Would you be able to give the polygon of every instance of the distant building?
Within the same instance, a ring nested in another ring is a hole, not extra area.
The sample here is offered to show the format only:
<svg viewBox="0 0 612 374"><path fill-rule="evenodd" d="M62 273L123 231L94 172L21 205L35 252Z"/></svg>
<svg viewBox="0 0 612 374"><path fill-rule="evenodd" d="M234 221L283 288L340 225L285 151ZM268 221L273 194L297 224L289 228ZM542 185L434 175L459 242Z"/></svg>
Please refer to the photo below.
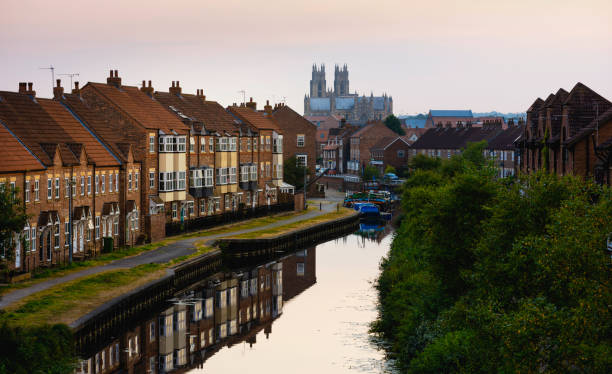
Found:
<svg viewBox="0 0 612 374"><path fill-rule="evenodd" d="M385 94L381 96L360 96L356 93L350 93L349 88L348 69L345 64L342 68L335 66L334 86L333 90L327 90L325 75L325 66L322 64L320 68L315 65L312 71L312 78L310 82L310 95L305 95L304 100L304 116L308 118L312 117L329 116L339 116L354 124L364 124L370 121L377 120L382 120L393 113L393 99Z"/></svg>
<svg viewBox="0 0 612 374"><path fill-rule="evenodd" d="M381 122L376 122L378 123L369 124L361 128L350 136L350 149L349 158L347 162L347 172L353 174L360 175L367 164L368 165L373 158L371 152L372 147L377 143L384 138L393 137L397 136L397 134L391 130L384 124Z"/></svg>
<svg viewBox="0 0 612 374"><path fill-rule="evenodd" d="M385 137L378 141L371 149L372 161L371 159L370 164L376 167L381 175L383 174L387 166L391 166L398 170L406 167L410 147L410 143L403 137L395 136L393 137Z"/></svg>
<svg viewBox="0 0 612 374"><path fill-rule="evenodd" d="M322 116L304 116L307 120L314 124L319 129L324 129L335 128L340 127L340 125L342 118L341 116L329 115Z"/></svg>
<svg viewBox="0 0 612 374"><path fill-rule="evenodd" d="M506 120L500 116L495 116L475 117L471 110L430 110L425 121L425 128L433 128L438 126L449 127L456 127L459 125L465 125L469 124L473 127L481 127L485 124L490 123L500 123L503 129L507 128Z"/></svg>
<svg viewBox="0 0 612 374"><path fill-rule="evenodd" d="M504 177L515 174L515 163L517 159L514 150L514 143L520 136L524 128L522 122L517 125L512 124L506 129L502 128L501 122L486 123L481 127L475 127L470 124L464 125L460 123L455 127L438 125L434 128L427 130L417 141L412 144L410 158L420 154L443 159L450 159L453 155L460 154L468 144L483 141L488 142L485 151L486 155L492 158L499 171L499 176Z"/></svg>

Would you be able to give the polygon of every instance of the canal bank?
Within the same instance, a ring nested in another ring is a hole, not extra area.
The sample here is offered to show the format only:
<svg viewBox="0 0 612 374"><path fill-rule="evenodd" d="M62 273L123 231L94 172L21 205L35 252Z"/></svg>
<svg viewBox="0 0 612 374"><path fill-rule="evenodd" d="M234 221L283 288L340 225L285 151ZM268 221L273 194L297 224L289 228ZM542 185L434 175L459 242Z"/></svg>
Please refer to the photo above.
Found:
<svg viewBox="0 0 612 374"><path fill-rule="evenodd" d="M82 372L137 372L143 370L154 372L229 372L260 371L263 367L272 372L353 372L382 373L390 370L383 354L372 341L367 329L376 316L376 298L372 283L378 273L379 260L388 252L390 230L384 228L378 232L385 233L374 240L351 234L344 234L327 240L323 243L289 251L280 251L271 256L263 258L244 257L230 264L225 262L214 264L181 289L166 293L166 298L151 298L148 308L126 305L125 313L134 312L134 318L111 328L112 320L98 316L94 332L80 342L78 346ZM360 231L359 225L352 228Z"/></svg>

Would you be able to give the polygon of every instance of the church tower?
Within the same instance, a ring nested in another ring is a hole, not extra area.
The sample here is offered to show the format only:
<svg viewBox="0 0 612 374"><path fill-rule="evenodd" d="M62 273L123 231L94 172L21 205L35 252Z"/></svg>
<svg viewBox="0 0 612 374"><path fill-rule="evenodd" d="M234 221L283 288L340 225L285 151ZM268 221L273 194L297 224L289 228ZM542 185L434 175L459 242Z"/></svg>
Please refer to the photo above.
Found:
<svg viewBox="0 0 612 374"><path fill-rule="evenodd" d="M313 98L322 97L326 97L326 90L325 69L325 65L321 64L320 70L315 64L312 68L312 77L310 83L310 97Z"/></svg>
<svg viewBox="0 0 612 374"><path fill-rule="evenodd" d="M341 68L337 65L335 66L334 85L334 92L335 96L345 96L349 95L349 88L348 69L346 64Z"/></svg>

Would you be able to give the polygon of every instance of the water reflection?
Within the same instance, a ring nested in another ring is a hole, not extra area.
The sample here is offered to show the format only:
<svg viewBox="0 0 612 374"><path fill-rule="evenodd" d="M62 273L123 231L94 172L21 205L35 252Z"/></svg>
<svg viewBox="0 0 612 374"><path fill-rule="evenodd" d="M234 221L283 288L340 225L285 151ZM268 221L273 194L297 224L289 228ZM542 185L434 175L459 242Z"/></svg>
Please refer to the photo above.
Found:
<svg viewBox="0 0 612 374"><path fill-rule="evenodd" d="M191 368L201 367L205 361L223 347L245 342L251 345L256 344L256 334L263 330L266 335L270 333L272 322L282 314L284 301L291 299L316 283L316 248L312 247L267 263L245 268L235 268L229 272L220 272L192 286L168 302L168 307L124 331L102 347L95 349L96 353L81 362L77 373L160 373L171 372L181 373Z"/></svg>
<svg viewBox="0 0 612 374"><path fill-rule="evenodd" d="M262 372L357 372L380 373L389 371L384 355L371 341L368 332L369 323L376 317L376 294L371 284L378 273L378 263L389 247L391 229L383 225L363 222L358 233L259 264L236 266L215 274L191 286L173 298L160 310L153 311L138 323L116 333L117 337L97 347L89 347L87 356L77 373L147 373ZM275 326L274 340L271 336L273 322ZM245 350L254 352L245 356Z"/></svg>

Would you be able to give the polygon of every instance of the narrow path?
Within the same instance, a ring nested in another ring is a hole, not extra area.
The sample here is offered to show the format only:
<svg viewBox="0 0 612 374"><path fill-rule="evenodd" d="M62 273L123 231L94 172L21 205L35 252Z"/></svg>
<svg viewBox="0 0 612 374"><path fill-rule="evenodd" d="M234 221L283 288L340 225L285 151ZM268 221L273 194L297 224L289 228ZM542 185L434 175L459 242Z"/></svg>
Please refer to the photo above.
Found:
<svg viewBox="0 0 612 374"><path fill-rule="evenodd" d="M210 243L219 238L272 228L312 218L333 211L336 207L338 196L334 195L332 197L334 203L322 203L322 210L311 211L299 216L289 218L266 225L253 228L233 231L220 234L210 235L203 234L202 236L179 240L175 242L135 256L114 261L108 264L89 268L60 277L49 279L25 288L16 290L1 296L0 303L0 310L11 304L37 292L45 290L57 285L83 277L111 270L131 268L144 264L155 263L165 263L177 258L194 253L196 250L194 243L203 239ZM324 201L319 199L311 199L318 203ZM329 197L325 200L330 201Z"/></svg>

